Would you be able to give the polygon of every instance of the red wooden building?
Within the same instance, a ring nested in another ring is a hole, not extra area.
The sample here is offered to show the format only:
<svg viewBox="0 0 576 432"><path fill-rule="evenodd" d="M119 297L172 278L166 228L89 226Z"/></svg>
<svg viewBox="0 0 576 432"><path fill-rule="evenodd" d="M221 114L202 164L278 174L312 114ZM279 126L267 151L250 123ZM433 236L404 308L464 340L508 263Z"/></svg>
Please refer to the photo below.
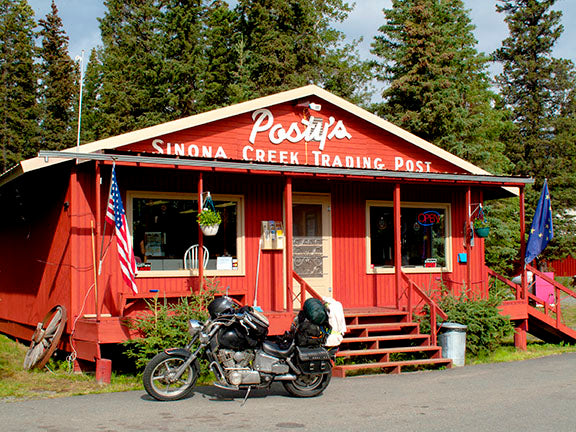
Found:
<svg viewBox="0 0 576 432"><path fill-rule="evenodd" d="M357 312L350 325L359 324L363 311L393 311L410 316L414 306L442 284L457 291L466 286L482 296L488 290L488 272L484 264L484 240L474 235L470 223L478 214L484 200L520 195L529 179L493 175L316 86L308 86L94 142L61 152L41 152L39 157L24 161L0 177L1 236L4 247L0 250L0 332L28 340L37 324L54 305L63 305L69 313L62 343L67 350L73 345L80 359L101 359L103 346L120 342L130 336L122 321L142 310L144 297L176 298L197 289L203 277L216 277L222 289L248 304L257 303L271 319L272 333L287 330L304 291L338 299L350 313ZM139 263L136 294L122 281L113 231L104 221L113 163ZM209 193L224 219L216 237L204 237L199 231L196 219L200 200ZM209 252L199 269L185 265L184 256L189 247L198 244Z"/></svg>

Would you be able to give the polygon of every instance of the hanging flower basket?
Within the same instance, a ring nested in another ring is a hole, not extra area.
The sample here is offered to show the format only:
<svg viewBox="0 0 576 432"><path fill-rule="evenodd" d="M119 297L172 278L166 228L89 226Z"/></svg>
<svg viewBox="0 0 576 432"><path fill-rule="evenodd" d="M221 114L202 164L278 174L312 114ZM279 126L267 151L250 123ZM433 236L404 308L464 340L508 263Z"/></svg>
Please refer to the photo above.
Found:
<svg viewBox="0 0 576 432"><path fill-rule="evenodd" d="M209 194L204 205L204 207L197 217L197 221L201 227L202 231L205 236L213 236L217 234L221 220L221 216L219 212L215 208L212 200Z"/></svg>
<svg viewBox="0 0 576 432"><path fill-rule="evenodd" d="M477 227L479 228L475 228L475 234L478 236L476 237L487 238L490 232L490 227Z"/></svg>
<svg viewBox="0 0 576 432"><path fill-rule="evenodd" d="M219 224L214 224L212 225L201 225L201 229L204 235L207 236L215 236L217 233L219 229Z"/></svg>

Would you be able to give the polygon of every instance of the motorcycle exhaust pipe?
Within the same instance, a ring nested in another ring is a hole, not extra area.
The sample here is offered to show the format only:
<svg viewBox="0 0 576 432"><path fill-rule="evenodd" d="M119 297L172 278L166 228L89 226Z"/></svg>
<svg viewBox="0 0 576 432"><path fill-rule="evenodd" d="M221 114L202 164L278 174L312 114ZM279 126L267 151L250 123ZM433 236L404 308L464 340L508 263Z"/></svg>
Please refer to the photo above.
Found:
<svg viewBox="0 0 576 432"><path fill-rule="evenodd" d="M215 362L211 362L209 366L211 370L214 374L218 381L227 385L228 384L226 380L223 372L219 365Z"/></svg>
<svg viewBox="0 0 576 432"><path fill-rule="evenodd" d="M274 380L283 381L293 381L297 379L298 378L294 375L290 374L286 374L282 375L276 376L275 375Z"/></svg>

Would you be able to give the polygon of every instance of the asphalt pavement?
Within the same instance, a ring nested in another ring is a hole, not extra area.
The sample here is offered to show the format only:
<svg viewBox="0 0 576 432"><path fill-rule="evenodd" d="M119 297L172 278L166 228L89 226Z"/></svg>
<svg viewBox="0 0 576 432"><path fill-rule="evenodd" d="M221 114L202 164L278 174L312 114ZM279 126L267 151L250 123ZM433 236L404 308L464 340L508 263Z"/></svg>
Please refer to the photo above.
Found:
<svg viewBox="0 0 576 432"><path fill-rule="evenodd" d="M130 392L14 402L0 400L0 431L52 431L56 432L79 431L259 431L424 431L428 432L473 431L555 431L576 431L576 352L518 362L468 366L448 370L333 379L323 395L309 399L291 398L278 383L269 390L254 390L243 406L244 393L227 391L212 387L199 387L193 397L175 402L157 402L142 392Z"/></svg>

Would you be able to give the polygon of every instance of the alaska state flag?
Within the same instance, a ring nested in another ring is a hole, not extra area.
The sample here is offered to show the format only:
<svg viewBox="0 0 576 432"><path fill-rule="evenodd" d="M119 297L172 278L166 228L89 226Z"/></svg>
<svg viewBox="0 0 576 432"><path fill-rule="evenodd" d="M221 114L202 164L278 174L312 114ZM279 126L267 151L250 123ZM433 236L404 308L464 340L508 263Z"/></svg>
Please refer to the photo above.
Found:
<svg viewBox="0 0 576 432"><path fill-rule="evenodd" d="M528 264L542 252L553 237L552 213L550 196L547 183L547 180L545 180L541 194L532 223L527 244L525 258L525 263Z"/></svg>

